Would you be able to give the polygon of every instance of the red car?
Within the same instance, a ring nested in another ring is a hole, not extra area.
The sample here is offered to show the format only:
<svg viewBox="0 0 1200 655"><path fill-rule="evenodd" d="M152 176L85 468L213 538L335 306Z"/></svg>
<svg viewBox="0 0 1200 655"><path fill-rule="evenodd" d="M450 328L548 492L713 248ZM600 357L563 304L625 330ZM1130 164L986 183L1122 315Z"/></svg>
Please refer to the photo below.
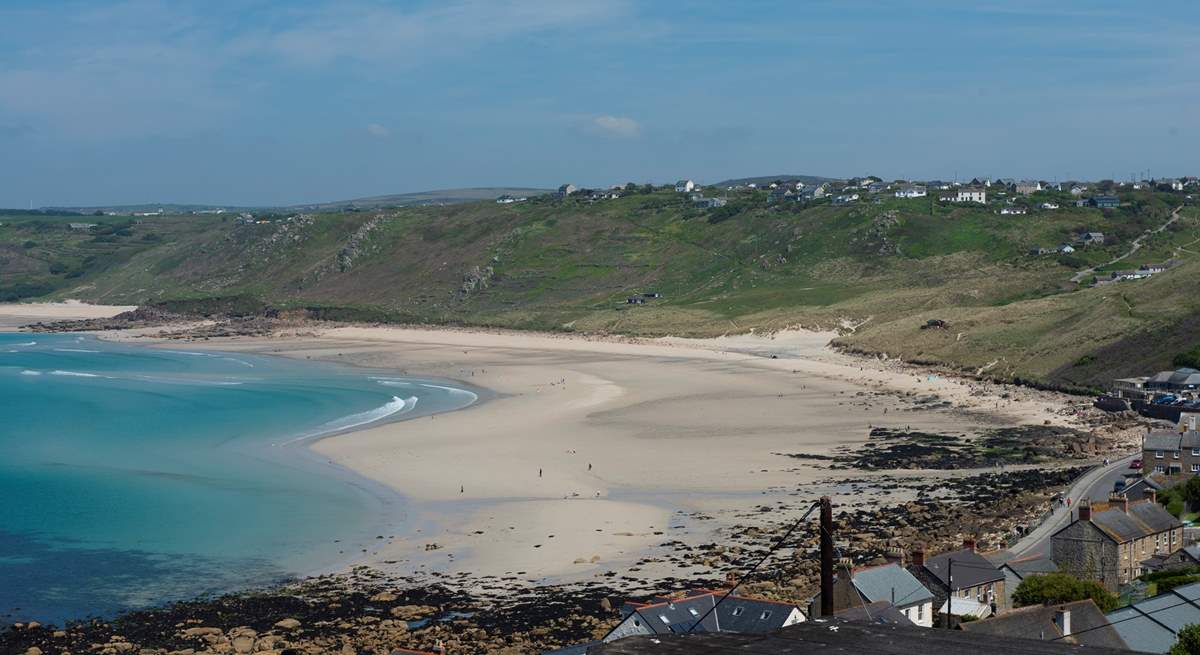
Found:
<svg viewBox="0 0 1200 655"><path fill-rule="evenodd" d="M1130 469L1136 469L1140 470L1143 463L1141 459L1133 459L1130 464Z"/></svg>

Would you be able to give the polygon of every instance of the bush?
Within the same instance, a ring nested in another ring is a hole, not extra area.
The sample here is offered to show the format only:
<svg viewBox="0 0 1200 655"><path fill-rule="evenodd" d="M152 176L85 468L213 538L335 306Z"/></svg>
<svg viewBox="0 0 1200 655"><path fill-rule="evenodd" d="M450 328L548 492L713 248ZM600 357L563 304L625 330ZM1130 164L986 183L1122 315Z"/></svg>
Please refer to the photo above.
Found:
<svg viewBox="0 0 1200 655"><path fill-rule="evenodd" d="M1178 631L1176 643L1169 649L1169 655L1200 655L1200 625L1193 624L1189 624Z"/></svg>
<svg viewBox="0 0 1200 655"><path fill-rule="evenodd" d="M1200 369L1200 345L1188 351L1178 354L1173 358L1172 363L1175 367L1188 367Z"/></svg>
<svg viewBox="0 0 1200 655"><path fill-rule="evenodd" d="M1050 603L1059 603L1076 601L1091 598L1104 613L1116 609L1119 597L1108 592L1095 580L1082 580L1066 573L1052 573L1043 575L1033 575L1022 581L1013 594L1013 602L1017 607Z"/></svg>

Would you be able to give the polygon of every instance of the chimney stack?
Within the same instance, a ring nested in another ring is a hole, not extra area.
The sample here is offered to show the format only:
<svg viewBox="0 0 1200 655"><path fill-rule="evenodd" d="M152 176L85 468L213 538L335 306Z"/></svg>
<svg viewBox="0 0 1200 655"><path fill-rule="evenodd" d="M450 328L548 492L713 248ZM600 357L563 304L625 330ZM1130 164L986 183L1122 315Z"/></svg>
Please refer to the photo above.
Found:
<svg viewBox="0 0 1200 655"><path fill-rule="evenodd" d="M1157 499L1156 490L1150 489L1146 492L1147 496L1151 503L1157 503Z"/></svg>
<svg viewBox="0 0 1200 655"><path fill-rule="evenodd" d="M1091 507L1090 501L1084 503L1079 506L1078 511L1078 519L1082 521L1087 521L1091 519Z"/></svg>
<svg viewBox="0 0 1200 655"><path fill-rule="evenodd" d="M925 563L925 551L922 549L918 549L913 551L912 558L912 564L915 566L923 566Z"/></svg>
<svg viewBox="0 0 1200 655"><path fill-rule="evenodd" d="M1125 513L1128 513L1128 498L1119 494L1110 494L1109 504L1120 509Z"/></svg>
<svg viewBox="0 0 1200 655"><path fill-rule="evenodd" d="M1055 613L1054 622L1061 632L1063 637L1071 636L1071 611L1060 606Z"/></svg>
<svg viewBox="0 0 1200 655"><path fill-rule="evenodd" d="M975 552L976 548L976 540L972 537L968 537L963 539L963 548L972 552Z"/></svg>

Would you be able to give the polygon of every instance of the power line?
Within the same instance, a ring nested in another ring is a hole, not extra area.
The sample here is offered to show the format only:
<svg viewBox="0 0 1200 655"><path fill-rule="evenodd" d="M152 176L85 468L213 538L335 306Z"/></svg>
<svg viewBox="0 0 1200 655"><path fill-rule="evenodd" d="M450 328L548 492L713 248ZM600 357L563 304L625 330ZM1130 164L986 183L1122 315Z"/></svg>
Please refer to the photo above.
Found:
<svg viewBox="0 0 1200 655"><path fill-rule="evenodd" d="M1186 600L1183 602L1150 611L1142 610L1133 605L1127 606L1140 613L1139 614L1115 621L1096 626L1066 635L1055 638L1047 641L1054 641L1086 633L1095 630L1113 626L1131 620L1141 618L1147 618L1151 615L1168 610L1188 605L1200 609L1200 605L1190 600ZM1177 634L1174 630L1167 628L1171 632Z"/></svg>
<svg viewBox="0 0 1200 655"><path fill-rule="evenodd" d="M768 559L778 550L782 547L795 531L811 514L821 504L817 501L800 518L796 520L783 536L733 585L721 597L717 602L689 628L686 634L691 634L711 614L747 579Z"/></svg>

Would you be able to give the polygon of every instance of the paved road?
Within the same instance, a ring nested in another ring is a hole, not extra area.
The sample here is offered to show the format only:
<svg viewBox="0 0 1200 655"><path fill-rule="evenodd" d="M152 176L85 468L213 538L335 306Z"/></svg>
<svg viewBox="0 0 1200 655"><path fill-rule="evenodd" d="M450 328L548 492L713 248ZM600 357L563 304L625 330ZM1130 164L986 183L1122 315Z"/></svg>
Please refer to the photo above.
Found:
<svg viewBox="0 0 1200 655"><path fill-rule="evenodd" d="M1144 240L1148 237L1161 232L1180 218L1180 213L1183 208L1182 204L1173 211L1169 220L1154 230L1148 230L1133 241L1131 249L1124 254L1112 260L1094 267L1086 269L1077 273L1071 278L1071 282L1078 284L1086 277L1092 274L1099 268L1106 267L1121 261L1129 257L1138 251L1141 247Z"/></svg>
<svg viewBox="0 0 1200 655"><path fill-rule="evenodd" d="M1102 502L1108 499L1116 481L1123 478L1126 473L1133 473L1128 464L1139 455L1131 455L1115 461L1106 467L1099 466L1085 473L1065 494L1071 499L1071 508L1058 507L1050 517L1009 549L1010 559L1038 554L1050 555L1050 537L1061 528L1069 524L1080 502L1088 500Z"/></svg>

